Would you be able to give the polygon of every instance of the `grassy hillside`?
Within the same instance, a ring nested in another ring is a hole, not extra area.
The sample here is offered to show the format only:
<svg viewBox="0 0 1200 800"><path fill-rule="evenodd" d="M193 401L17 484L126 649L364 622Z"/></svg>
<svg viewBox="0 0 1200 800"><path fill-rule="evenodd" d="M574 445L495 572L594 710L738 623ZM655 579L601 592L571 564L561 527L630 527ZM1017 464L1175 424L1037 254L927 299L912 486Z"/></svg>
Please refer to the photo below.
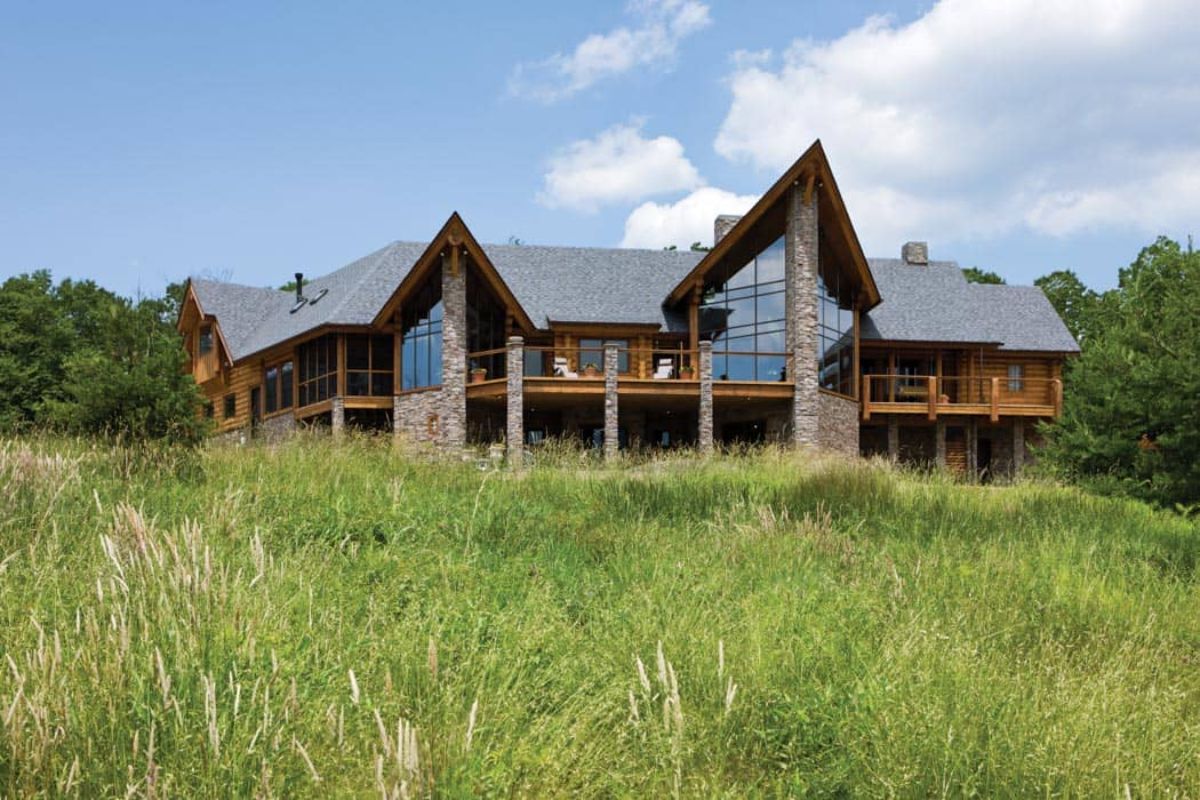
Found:
<svg viewBox="0 0 1200 800"><path fill-rule="evenodd" d="M103 796L522 796L966 795L1159 795L1200 790L1200 598L1195 579L1200 533L1194 524L1138 506L1051 487L970 488L860 464L812 463L781 453L604 470L566 460L516 476L465 465L428 465L382 442L302 440L278 448L218 449L199 455L114 452L81 442L0 442L0 794Z"/></svg>

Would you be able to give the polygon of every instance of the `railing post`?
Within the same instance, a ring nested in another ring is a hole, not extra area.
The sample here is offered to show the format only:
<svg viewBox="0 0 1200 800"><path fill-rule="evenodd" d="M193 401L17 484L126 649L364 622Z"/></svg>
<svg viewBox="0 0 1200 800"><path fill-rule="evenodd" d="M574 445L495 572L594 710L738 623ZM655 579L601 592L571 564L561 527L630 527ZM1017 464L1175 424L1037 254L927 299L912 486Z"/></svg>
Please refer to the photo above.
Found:
<svg viewBox="0 0 1200 800"><path fill-rule="evenodd" d="M937 396L938 382L936 376L929 376L927 380L928 404L928 420L934 420L937 418L938 410Z"/></svg>
<svg viewBox="0 0 1200 800"><path fill-rule="evenodd" d="M507 341L506 364L507 382L506 453L509 464L517 470L523 467L524 455L523 400L524 357L523 338L519 336L510 336Z"/></svg>
<svg viewBox="0 0 1200 800"><path fill-rule="evenodd" d="M1057 377L1052 380L1054 414L1056 418L1061 416L1063 408L1063 381Z"/></svg>
<svg viewBox="0 0 1200 800"><path fill-rule="evenodd" d="M860 382L860 390L862 393L862 417L864 421L870 420L871 416L871 393L872 375L865 375Z"/></svg>
<svg viewBox="0 0 1200 800"><path fill-rule="evenodd" d="M996 423L999 419L999 407L1000 377L992 377L990 383L990 388L991 396L990 400L991 410L991 421Z"/></svg>

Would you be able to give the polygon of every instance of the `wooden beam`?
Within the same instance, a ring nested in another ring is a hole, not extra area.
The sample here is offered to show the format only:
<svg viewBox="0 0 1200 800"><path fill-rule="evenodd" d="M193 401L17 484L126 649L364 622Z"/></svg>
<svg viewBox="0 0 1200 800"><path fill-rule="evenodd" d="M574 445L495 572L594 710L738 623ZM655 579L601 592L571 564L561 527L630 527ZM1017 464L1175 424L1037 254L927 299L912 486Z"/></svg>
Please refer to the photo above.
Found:
<svg viewBox="0 0 1200 800"><path fill-rule="evenodd" d="M689 305L689 363L696 358L699 347L699 306L702 294L702 284L698 281L693 289Z"/></svg>
<svg viewBox="0 0 1200 800"><path fill-rule="evenodd" d="M938 410L937 398L938 384L938 378L935 376L930 376L927 381L928 405L928 419L932 421L937 418Z"/></svg>
<svg viewBox="0 0 1200 800"><path fill-rule="evenodd" d="M852 391L855 399L861 398L861 364L860 349L861 331L860 322L861 314L860 301L861 295L856 292L853 302L853 364L852 368L853 372Z"/></svg>
<svg viewBox="0 0 1200 800"><path fill-rule="evenodd" d="M338 366L336 382L337 386L337 395L341 397L345 397L346 391L346 334L337 334L336 344L338 355Z"/></svg>
<svg viewBox="0 0 1200 800"><path fill-rule="evenodd" d="M811 205L813 201L816 178L816 170L814 169L808 173L803 196L803 203L807 206Z"/></svg>
<svg viewBox="0 0 1200 800"><path fill-rule="evenodd" d="M991 396L990 417L992 422L997 422L999 419L999 407L1000 381L1000 377L991 377Z"/></svg>

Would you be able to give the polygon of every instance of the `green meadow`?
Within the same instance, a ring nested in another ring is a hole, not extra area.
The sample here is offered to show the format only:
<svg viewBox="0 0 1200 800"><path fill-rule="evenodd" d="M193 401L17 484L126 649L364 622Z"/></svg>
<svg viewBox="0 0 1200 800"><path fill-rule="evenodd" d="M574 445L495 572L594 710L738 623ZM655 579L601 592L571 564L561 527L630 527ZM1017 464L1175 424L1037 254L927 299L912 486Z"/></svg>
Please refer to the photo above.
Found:
<svg viewBox="0 0 1200 800"><path fill-rule="evenodd" d="M43 438L0 440L0 795L11 797L297 797L1194 796L1200 792L1200 529L1195 522L1141 505L1044 484L981 488L872 463L849 463L781 451L629 461L609 468L570 450L548 452L523 473L430 458L381 440L300 438L279 446L212 447L199 451L115 448L83 440Z"/></svg>

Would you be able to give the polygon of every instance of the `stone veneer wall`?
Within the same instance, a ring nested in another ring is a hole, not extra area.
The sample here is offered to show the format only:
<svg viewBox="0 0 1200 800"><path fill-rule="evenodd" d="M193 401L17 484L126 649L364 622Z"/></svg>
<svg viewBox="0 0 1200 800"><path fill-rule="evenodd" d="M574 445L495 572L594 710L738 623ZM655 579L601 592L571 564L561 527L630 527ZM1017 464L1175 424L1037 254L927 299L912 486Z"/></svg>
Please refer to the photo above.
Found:
<svg viewBox="0 0 1200 800"><path fill-rule="evenodd" d="M700 394L698 424L698 447L701 454L710 454L714 448L714 417L713 396L712 341L701 341L699 345L699 370Z"/></svg>
<svg viewBox="0 0 1200 800"><path fill-rule="evenodd" d="M269 442L276 442L288 437L296 429L296 421L293 413L284 413L263 420L260 425L261 437Z"/></svg>
<svg viewBox="0 0 1200 800"><path fill-rule="evenodd" d="M793 357L790 369L794 383L794 394L792 414L792 440L797 445L817 445L819 440L819 412L817 363L818 307L817 293L818 249L818 215L815 191L808 204L804 203L803 192L798 186L788 192L785 237L785 272L786 334L787 352Z"/></svg>
<svg viewBox="0 0 1200 800"><path fill-rule="evenodd" d="M859 452L859 405L856 401L824 392L818 392L818 444L821 448L856 457Z"/></svg>
<svg viewBox="0 0 1200 800"><path fill-rule="evenodd" d="M466 274L469 267L465 253L458 258L458 275L453 275L448 257L442 267L442 292L443 312L442 335L442 386L438 397L440 422L439 427L440 442L449 448L462 448L466 442L466 387L467 373Z"/></svg>
<svg viewBox="0 0 1200 800"><path fill-rule="evenodd" d="M432 389L398 395L393 398L393 428L396 435L410 441L436 443L443 443L444 407L443 389Z"/></svg>
<svg viewBox="0 0 1200 800"><path fill-rule="evenodd" d="M604 420L604 439L603 446L605 459L612 459L617 456L619 448L619 411L618 388L618 347L613 344L605 344L604 349L604 375L605 379Z"/></svg>
<svg viewBox="0 0 1200 800"><path fill-rule="evenodd" d="M524 423L523 378L524 363L523 346L523 338L519 336L510 336L507 341L506 362L506 386L507 396L506 419L506 441L507 457L510 463L518 467L523 466L524 454Z"/></svg>

